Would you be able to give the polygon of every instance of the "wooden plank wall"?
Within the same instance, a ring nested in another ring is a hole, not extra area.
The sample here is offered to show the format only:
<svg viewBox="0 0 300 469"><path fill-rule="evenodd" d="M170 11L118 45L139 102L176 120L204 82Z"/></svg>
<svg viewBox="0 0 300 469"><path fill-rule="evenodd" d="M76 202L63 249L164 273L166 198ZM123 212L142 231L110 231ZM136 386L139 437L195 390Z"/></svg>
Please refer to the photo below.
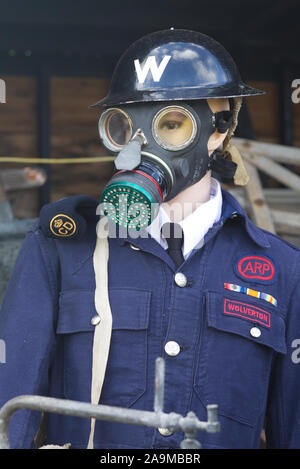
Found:
<svg viewBox="0 0 300 469"><path fill-rule="evenodd" d="M2 76L6 83L6 104L0 104L0 156L21 156L28 157L37 156L37 115L36 110L37 106L36 99L36 81L34 77L20 76Z"/></svg>
<svg viewBox="0 0 300 469"><path fill-rule="evenodd" d="M252 124L256 137L259 140L272 143L279 143L280 134L279 121L279 98L278 100L279 93L278 84L271 82L265 82L257 81L255 82L250 82L249 85L266 92L265 95L254 96L246 98L246 101Z"/></svg>
<svg viewBox="0 0 300 469"><path fill-rule="evenodd" d="M94 78L70 78L52 77L51 82L51 157L79 157L108 155L105 149L101 144L98 132L98 117L100 113L100 109L91 109L87 107L105 96L108 88L108 81ZM80 164L68 166L53 166L53 184L51 194L52 201L61 197L80 193L99 198L103 187L113 170L113 163L101 163L97 164Z"/></svg>
<svg viewBox="0 0 300 469"><path fill-rule="evenodd" d="M266 92L265 95L255 97L247 98L247 104L254 129L258 140L273 143L280 143L280 117L279 94L279 88L277 83L270 82L255 81L248 84ZM293 124L294 146L300 147L300 103L291 103L293 115ZM291 93L292 95L293 88L291 88Z"/></svg>
<svg viewBox="0 0 300 469"><path fill-rule="evenodd" d="M0 105L0 156L10 156L37 157L37 105L36 78L29 76L0 76L5 80L6 86L6 103ZM31 189L26 191L19 191L8 194L8 199L11 204L15 218L32 218L38 216L39 206L38 189ZM13 165L5 163L0 165L0 169L11 168L19 168L29 166L27 165Z"/></svg>
<svg viewBox="0 0 300 469"><path fill-rule="evenodd" d="M95 109L89 109L88 106L104 96L108 90L109 80L91 77L86 78L60 77L53 76L50 81L51 93L51 157L69 157L98 156L107 154L98 137L98 117L101 110ZM19 76L2 76L6 83L7 93L7 103L0 105L0 156L13 156L36 157L42 155L37 155L37 85L35 77ZM52 167L52 176L51 197L53 201L65 196L76 194L84 194L99 198L104 185L111 175L113 168L112 163L95 164L59 165ZM279 142L280 128L279 113L278 84L271 82L250 82L251 85L266 91L264 96L247 98L247 103L254 130L259 140L269 142ZM293 104L295 145L300 146L300 104Z"/></svg>

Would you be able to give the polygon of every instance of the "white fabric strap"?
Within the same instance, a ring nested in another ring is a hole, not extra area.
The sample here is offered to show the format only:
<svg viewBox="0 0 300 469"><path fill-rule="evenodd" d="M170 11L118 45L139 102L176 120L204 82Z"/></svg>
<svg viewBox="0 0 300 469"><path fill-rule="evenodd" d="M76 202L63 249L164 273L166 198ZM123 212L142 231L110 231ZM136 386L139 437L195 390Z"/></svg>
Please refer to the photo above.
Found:
<svg viewBox="0 0 300 469"><path fill-rule="evenodd" d="M109 352L111 338L112 324L112 317L109 300L108 289L108 263L109 255L108 230L105 230L105 216L99 220L96 228L97 234L97 239L93 259L96 286L95 291L95 307L97 312L100 317L100 322L95 328L93 346L92 369L91 396L91 404L98 404L100 397L104 380ZM91 419L91 429L87 449L94 449L94 443L95 419Z"/></svg>

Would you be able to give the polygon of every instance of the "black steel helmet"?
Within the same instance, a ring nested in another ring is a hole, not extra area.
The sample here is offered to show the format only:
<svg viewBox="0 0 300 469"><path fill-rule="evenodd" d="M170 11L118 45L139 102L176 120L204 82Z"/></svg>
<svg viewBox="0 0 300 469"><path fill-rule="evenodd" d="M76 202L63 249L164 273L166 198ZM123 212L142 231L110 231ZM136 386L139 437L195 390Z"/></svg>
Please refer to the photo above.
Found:
<svg viewBox="0 0 300 469"><path fill-rule="evenodd" d="M111 106L128 103L160 101L239 97L263 94L264 92L253 88L243 83L235 63L230 55L221 44L208 36L194 31L170 28L172 29L151 33L141 38L131 45L121 57L114 70L108 95L92 106Z"/></svg>

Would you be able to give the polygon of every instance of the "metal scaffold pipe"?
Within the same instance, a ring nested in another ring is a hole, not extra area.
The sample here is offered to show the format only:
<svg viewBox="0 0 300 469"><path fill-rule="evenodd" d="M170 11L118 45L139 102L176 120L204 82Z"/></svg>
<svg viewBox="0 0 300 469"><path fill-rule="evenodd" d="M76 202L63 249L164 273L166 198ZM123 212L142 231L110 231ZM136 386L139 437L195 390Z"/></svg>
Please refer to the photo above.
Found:
<svg viewBox="0 0 300 469"><path fill-rule="evenodd" d="M191 412L185 417L176 413L163 413L164 384L164 360L161 358L157 358L156 363L155 384L154 411L148 411L122 408L118 407L93 404L77 401L40 396L26 395L16 397L6 402L0 410L0 449L9 449L9 426L11 418L15 412L21 409L28 409L36 411L55 413L77 417L131 424L157 428L163 427L174 431L183 431L188 437L185 441L185 448L195 448L199 443L193 438L197 431L205 431L213 433L219 431L219 424L217 418L217 406L208 406L208 422L202 422Z"/></svg>

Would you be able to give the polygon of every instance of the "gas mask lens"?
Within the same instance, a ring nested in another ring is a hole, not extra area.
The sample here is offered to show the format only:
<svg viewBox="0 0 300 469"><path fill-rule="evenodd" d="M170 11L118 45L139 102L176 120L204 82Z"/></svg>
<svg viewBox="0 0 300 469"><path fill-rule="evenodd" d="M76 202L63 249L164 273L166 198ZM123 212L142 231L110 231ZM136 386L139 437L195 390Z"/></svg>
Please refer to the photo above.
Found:
<svg viewBox="0 0 300 469"><path fill-rule="evenodd" d="M153 136L158 144L164 148L173 151L181 150L189 145L195 137L197 129L195 118L188 110L180 106L170 106L159 111L153 119L152 130Z"/></svg>
<svg viewBox="0 0 300 469"><path fill-rule="evenodd" d="M114 107L103 112L99 120L99 133L104 145L109 149L113 151L120 151L124 145L128 143L131 137L132 133L132 124L129 116L123 111Z"/></svg>

